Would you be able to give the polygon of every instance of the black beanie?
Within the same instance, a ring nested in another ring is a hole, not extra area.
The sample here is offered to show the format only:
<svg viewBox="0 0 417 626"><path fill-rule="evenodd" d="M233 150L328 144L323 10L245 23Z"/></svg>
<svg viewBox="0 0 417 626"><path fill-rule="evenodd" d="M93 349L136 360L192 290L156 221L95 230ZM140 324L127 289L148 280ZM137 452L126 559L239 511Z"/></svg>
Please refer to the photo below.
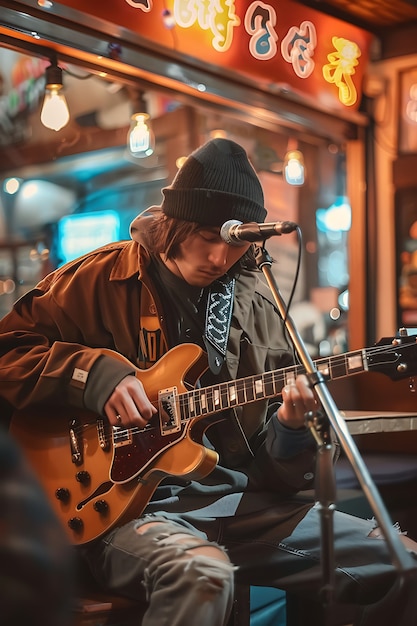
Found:
<svg viewBox="0 0 417 626"><path fill-rule="evenodd" d="M209 226L220 226L228 220L234 219L244 222L263 222L266 216L266 212L262 187L255 171L249 161L245 151L239 144L227 139L218 138L209 141L191 154L177 173L171 185L162 190L164 197L161 208L166 215L178 219L200 223Z"/></svg>

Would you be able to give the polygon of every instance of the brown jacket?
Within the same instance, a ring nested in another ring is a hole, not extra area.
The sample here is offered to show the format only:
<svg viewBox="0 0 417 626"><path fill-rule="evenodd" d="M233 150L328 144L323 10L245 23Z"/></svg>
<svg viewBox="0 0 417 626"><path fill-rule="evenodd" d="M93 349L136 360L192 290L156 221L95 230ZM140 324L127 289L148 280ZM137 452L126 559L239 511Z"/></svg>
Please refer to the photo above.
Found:
<svg viewBox="0 0 417 626"><path fill-rule="evenodd" d="M49 404L85 408L102 415L104 405L115 386L128 374L133 374L142 363L145 351L152 358L166 351L165 315L169 315L155 293L147 271L149 256L145 248L135 241L114 243L92 252L50 274L16 303L12 311L0 321L0 394L14 409L23 409L35 404ZM287 365L291 357L282 332L280 320L267 288L260 274L253 272L241 273L236 283L234 307L226 360L229 379L233 379L261 373ZM248 440L264 428L268 402L261 400L244 406L239 411L239 419ZM125 356L125 361L102 353L104 347ZM311 462L310 451L299 468L301 477ZM230 450L239 445L239 436L229 441ZM162 381L161 388L169 386L169 381ZM298 487L303 487L293 476Z"/></svg>
<svg viewBox="0 0 417 626"><path fill-rule="evenodd" d="M86 407L101 413L104 403L119 380L135 369L120 361L102 355L100 348L108 348L123 355L136 366L143 365L139 360L140 335L145 324L147 333L160 331L160 337L147 342L160 341L159 356L166 351L166 338L163 307L156 294L152 294L153 288L146 271L148 256L146 250L133 241L114 243L91 253L50 274L16 303L12 311L0 321L0 393L17 409L36 403L70 404L82 408ZM227 358L228 369L232 378L264 372L288 363L288 347L282 336L279 319L273 305L265 299L267 288L256 274L247 272L237 280L235 304ZM239 365L242 345L245 349L243 362ZM104 390L92 389L96 384ZM100 370L100 378L94 372Z"/></svg>

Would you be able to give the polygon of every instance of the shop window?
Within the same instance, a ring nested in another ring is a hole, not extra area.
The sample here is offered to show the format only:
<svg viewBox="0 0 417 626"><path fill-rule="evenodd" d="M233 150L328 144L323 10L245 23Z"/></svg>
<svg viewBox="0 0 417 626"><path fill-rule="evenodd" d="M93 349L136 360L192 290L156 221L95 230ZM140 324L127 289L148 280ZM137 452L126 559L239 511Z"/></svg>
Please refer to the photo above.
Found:
<svg viewBox="0 0 417 626"><path fill-rule="evenodd" d="M302 234L302 261L298 275L299 244L296 233L269 239L266 248L274 259L273 270L284 298L291 301L291 312L313 356L337 352L340 348L334 340L335 331L345 327L349 278L347 268L348 213L343 174L344 156L342 148L323 139L283 127L264 127L259 119L193 102L192 106L171 96L148 90L145 95L119 80L93 74L69 64L63 66L62 77L70 118L58 132L45 127L40 120L45 84L45 69L49 62L0 47L1 86L0 113L0 238L3 244L0 266L0 280L14 280L15 291L7 293L12 283L6 283L0 296L1 316L9 309L14 299L32 287L46 272L110 239L129 239L129 224L138 213L162 200L161 189L172 180L181 159L200 143L219 134L239 142L245 148L263 185L268 212L267 221L291 221L299 224ZM134 158L126 146L133 108L139 103L152 120L154 151L150 156ZM117 227L77 241L77 249L64 227L94 216L117 216ZM290 155L299 157L296 168L302 168L302 175L292 179L284 172ZM339 304L344 292L344 308Z"/></svg>

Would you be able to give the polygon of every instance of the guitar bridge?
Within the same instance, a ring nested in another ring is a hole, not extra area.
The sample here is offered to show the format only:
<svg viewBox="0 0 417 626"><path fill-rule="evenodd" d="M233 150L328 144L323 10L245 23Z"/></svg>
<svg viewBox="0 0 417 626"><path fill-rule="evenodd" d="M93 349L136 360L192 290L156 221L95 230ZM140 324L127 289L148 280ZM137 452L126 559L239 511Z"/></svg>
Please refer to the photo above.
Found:
<svg viewBox="0 0 417 626"><path fill-rule="evenodd" d="M181 428L181 423L179 405L178 396L176 387L159 390L158 397L159 415L161 434L166 435L172 433L179 432Z"/></svg>

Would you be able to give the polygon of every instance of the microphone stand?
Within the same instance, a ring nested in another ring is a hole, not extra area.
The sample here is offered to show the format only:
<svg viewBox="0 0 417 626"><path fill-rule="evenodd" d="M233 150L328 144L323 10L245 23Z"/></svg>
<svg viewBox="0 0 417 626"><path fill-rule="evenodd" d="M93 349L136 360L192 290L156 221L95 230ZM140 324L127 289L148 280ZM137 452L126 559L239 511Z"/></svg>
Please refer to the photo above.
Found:
<svg viewBox="0 0 417 626"><path fill-rule="evenodd" d="M333 428L344 451L355 472L359 482L386 540L393 564L399 572L403 583L406 572L416 569L414 561L401 542L398 532L394 530L385 506L342 416L339 411L329 391L322 375L317 370L293 321L289 315L284 301L271 270L272 260L264 246L256 247L256 263L263 273L272 292L280 314L297 352L310 384L314 388L325 413L324 417L317 413L306 413L306 421L318 445L316 484L316 497L321 516L322 562L323 584L322 594L327 604L332 601L334 582L334 569L333 514L335 508L336 490L333 463L333 446L331 442L329 425Z"/></svg>

